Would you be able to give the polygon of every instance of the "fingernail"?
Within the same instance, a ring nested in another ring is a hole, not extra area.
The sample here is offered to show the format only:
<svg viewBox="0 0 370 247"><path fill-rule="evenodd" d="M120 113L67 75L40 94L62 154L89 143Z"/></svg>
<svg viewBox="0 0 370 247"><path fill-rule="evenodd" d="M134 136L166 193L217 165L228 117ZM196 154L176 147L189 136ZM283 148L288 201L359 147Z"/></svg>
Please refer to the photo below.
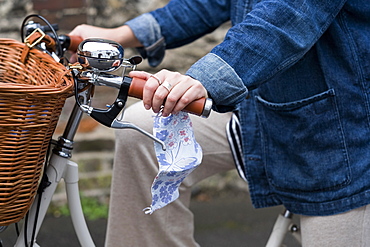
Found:
<svg viewBox="0 0 370 247"><path fill-rule="evenodd" d="M144 106L146 110L149 110L150 109L150 105L145 104Z"/></svg>

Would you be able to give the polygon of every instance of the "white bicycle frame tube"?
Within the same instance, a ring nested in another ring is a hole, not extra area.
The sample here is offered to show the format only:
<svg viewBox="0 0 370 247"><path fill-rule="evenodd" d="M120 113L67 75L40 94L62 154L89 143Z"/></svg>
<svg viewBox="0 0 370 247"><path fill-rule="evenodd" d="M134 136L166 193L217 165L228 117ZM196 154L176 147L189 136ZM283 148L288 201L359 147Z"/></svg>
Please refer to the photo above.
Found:
<svg viewBox="0 0 370 247"><path fill-rule="evenodd" d="M91 247L95 246L95 245L92 239L86 223L82 209L79 191L78 183L79 179L78 170L78 165L74 162L69 161L67 169L65 178L64 178L66 185L67 198L70 211L71 215L72 222L77 236L82 247Z"/></svg>
<svg viewBox="0 0 370 247"><path fill-rule="evenodd" d="M283 216L282 214L279 214L277 219L274 225L272 232L268 241L266 245L266 247L279 247L281 246L289 227L291 223L291 219Z"/></svg>
<svg viewBox="0 0 370 247"><path fill-rule="evenodd" d="M299 232L294 231L290 230L292 229L292 218L293 214L286 210L283 214L279 214L275 223L273 229L266 245L266 247L281 247L285 237L288 232L291 232L294 237L296 238L299 243L301 243L301 237Z"/></svg>
<svg viewBox="0 0 370 247"><path fill-rule="evenodd" d="M36 238L46 214L52 198L58 184L63 177L66 184L66 189L69 208L71 213L71 217L75 231L80 243L84 247L88 247L95 246L90 234L84 217L80 200L78 185L78 165L67 158L61 157L55 154L52 154L49 165L46 172L48 178L51 183L42 194L41 202L38 214L37 225L35 230L35 237L33 246L37 247L39 246L36 242ZM27 241L28 246L31 246L30 242L32 237L33 227L37 210L38 199L39 195L37 195L29 212L28 221ZM23 224L21 232L14 247L24 247L25 245L24 233L25 229Z"/></svg>

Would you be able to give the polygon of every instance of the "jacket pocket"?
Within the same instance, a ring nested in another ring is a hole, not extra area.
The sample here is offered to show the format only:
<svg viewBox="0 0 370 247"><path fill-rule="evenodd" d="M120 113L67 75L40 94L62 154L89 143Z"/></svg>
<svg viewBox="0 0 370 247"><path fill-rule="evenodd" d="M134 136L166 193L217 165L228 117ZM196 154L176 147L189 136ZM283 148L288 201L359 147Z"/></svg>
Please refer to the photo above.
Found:
<svg viewBox="0 0 370 247"><path fill-rule="evenodd" d="M349 183L351 178L346 147L341 123L336 102L334 89L331 89L324 92L302 100L285 103L272 103L265 100L261 97L257 95L257 103L258 115L260 119L266 171L270 184L277 189L287 191L299 191L303 192L322 191L337 189L344 186Z"/></svg>

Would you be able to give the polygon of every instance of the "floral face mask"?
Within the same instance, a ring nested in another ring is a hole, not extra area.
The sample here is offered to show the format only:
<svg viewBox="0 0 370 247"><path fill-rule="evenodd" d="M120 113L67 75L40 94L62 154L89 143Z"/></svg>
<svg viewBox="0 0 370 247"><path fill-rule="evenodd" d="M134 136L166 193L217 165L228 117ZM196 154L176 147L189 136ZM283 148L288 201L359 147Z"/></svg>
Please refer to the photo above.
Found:
<svg viewBox="0 0 370 247"><path fill-rule="evenodd" d="M151 205L143 210L147 214L151 214L155 211L167 205L175 200L179 197L179 193L178 189L183 180L201 163L202 157L202 149L195 139L192 127L192 123L187 112L180 112L177 114L173 114L168 117L162 117L158 115L154 118L153 135L164 142L166 146L166 150L164 151L159 143L155 143L154 145L157 158L159 165L159 171L153 182L151 189L152 197L152 201Z"/></svg>

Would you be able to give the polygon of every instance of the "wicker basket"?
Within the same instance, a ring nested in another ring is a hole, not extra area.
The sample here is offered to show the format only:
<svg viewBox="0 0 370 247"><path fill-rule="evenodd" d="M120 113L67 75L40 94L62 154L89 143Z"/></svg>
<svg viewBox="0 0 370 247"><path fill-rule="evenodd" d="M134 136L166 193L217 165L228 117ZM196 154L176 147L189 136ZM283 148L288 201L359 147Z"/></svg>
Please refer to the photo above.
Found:
<svg viewBox="0 0 370 247"><path fill-rule="evenodd" d="M47 54L33 48L32 49L20 42L8 39L0 39L0 225L8 225L18 221L23 218L33 201L38 187L48 146L57 123L63 106L73 87L73 80L67 69L62 65L58 63Z"/></svg>

